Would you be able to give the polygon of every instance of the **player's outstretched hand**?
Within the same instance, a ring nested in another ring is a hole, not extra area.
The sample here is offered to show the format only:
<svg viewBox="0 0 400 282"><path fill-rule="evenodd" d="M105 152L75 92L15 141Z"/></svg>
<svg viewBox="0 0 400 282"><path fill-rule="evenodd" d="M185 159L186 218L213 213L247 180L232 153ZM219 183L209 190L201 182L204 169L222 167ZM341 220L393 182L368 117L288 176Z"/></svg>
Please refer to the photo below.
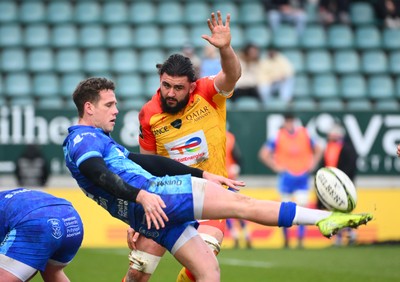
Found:
<svg viewBox="0 0 400 282"><path fill-rule="evenodd" d="M157 229L165 227L164 221L168 221L168 218L163 210L166 206L164 202L159 195L154 194L148 192L142 189L137 196L137 202L143 206L145 213L147 224L147 226L150 230L152 222Z"/></svg>
<svg viewBox="0 0 400 282"><path fill-rule="evenodd" d="M135 231L133 228L129 227L128 226L127 233L127 241L128 247L132 250L137 250L136 243L139 237L140 233Z"/></svg>
<svg viewBox="0 0 400 282"><path fill-rule="evenodd" d="M400 156L400 143L397 147L397 154L399 158Z"/></svg>
<svg viewBox="0 0 400 282"><path fill-rule="evenodd" d="M235 191L240 191L240 187L244 187L245 186L245 182L231 179L218 175L210 173L206 171L204 171L203 174L203 178L213 182L221 185L225 185Z"/></svg>
<svg viewBox="0 0 400 282"><path fill-rule="evenodd" d="M223 23L221 13L220 11L217 11L217 18L213 12L211 15L211 19L207 19L208 26L211 32L211 36L207 35L202 35L202 38L206 40L217 48L221 48L230 46L231 41L230 22L230 14L227 14L225 24Z"/></svg>

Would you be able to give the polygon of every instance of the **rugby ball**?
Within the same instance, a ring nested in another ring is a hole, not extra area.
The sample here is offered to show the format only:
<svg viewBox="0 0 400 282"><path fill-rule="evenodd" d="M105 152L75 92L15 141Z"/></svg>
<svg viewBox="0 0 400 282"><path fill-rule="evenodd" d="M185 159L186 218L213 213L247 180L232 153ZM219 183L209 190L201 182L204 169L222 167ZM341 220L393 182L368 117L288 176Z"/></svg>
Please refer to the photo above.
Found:
<svg viewBox="0 0 400 282"><path fill-rule="evenodd" d="M344 212L351 212L356 207L357 201L357 196L356 189L353 182L351 180L344 172L334 167L324 167L319 169L316 173L315 178L315 187L317 196L322 203L328 210Z"/></svg>

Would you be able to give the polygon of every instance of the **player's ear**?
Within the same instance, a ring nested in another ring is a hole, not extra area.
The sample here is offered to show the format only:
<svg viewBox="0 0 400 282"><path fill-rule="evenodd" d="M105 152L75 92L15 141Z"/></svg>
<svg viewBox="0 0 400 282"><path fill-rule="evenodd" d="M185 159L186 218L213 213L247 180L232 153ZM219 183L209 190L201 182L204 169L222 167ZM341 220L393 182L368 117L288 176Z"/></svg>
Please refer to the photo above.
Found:
<svg viewBox="0 0 400 282"><path fill-rule="evenodd" d="M189 92L192 93L196 87L197 86L196 82L192 82L190 85L190 89Z"/></svg>
<svg viewBox="0 0 400 282"><path fill-rule="evenodd" d="M89 102L85 102L84 107L85 112L89 114L90 115L94 114L93 113L93 104Z"/></svg>

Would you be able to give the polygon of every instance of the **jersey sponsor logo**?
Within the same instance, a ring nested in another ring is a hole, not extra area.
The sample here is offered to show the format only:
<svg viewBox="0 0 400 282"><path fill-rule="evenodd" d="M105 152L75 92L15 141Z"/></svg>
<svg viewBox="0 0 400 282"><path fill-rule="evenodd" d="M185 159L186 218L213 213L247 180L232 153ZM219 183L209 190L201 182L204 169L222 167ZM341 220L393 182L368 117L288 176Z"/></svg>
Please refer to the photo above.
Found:
<svg viewBox="0 0 400 282"><path fill-rule="evenodd" d="M96 138L96 134L92 132L85 132L87 133L82 133L76 136L73 140L74 144L73 142L73 146L74 146L79 143L83 140L83 136L84 137L87 135L89 135L95 138Z"/></svg>
<svg viewBox="0 0 400 282"><path fill-rule="evenodd" d="M172 179L168 180L164 180L158 181L155 183L157 186L161 186L161 187L166 185L181 186L182 186L182 180L176 179Z"/></svg>
<svg viewBox="0 0 400 282"><path fill-rule="evenodd" d="M178 119L174 121L170 124L175 128L178 129L180 129L180 128L182 125L182 120L180 119Z"/></svg>
<svg viewBox="0 0 400 282"><path fill-rule="evenodd" d="M123 200L118 198L117 201L117 205L118 211L117 211L119 216L124 218L128 218L128 201Z"/></svg>
<svg viewBox="0 0 400 282"><path fill-rule="evenodd" d="M82 141L84 139L79 135L77 135L73 140L74 144L73 142L73 146L74 146Z"/></svg>
<svg viewBox="0 0 400 282"><path fill-rule="evenodd" d="M178 151L180 155L181 154L183 154L186 152L195 152L199 150L200 149L199 145L201 144L201 138L197 137L192 137L194 138L190 138L188 141L186 141L184 145L171 148L171 151Z"/></svg>
<svg viewBox="0 0 400 282"><path fill-rule="evenodd" d="M71 216L73 217L63 218L64 225L66 228L66 238L73 237L81 234L81 230L80 225L77 218L75 216Z"/></svg>
<svg viewBox="0 0 400 282"><path fill-rule="evenodd" d="M203 119L205 117L211 114L210 110L209 110L208 106L205 106L200 109L193 112L190 112L186 117L187 120L196 122Z"/></svg>
<svg viewBox="0 0 400 282"><path fill-rule="evenodd" d="M62 237L63 233L62 234L61 224L60 220L53 218L54 219L50 219L47 221L51 226L52 231L51 234L55 239L58 239Z"/></svg>
<svg viewBox="0 0 400 282"><path fill-rule="evenodd" d="M152 131L154 136L158 136L169 131L169 130L168 126L162 126L164 127L157 128L153 130Z"/></svg>
<svg viewBox="0 0 400 282"><path fill-rule="evenodd" d="M144 139L142 127L142 125L140 125L139 128L139 137L142 139Z"/></svg>
<svg viewBox="0 0 400 282"><path fill-rule="evenodd" d="M123 157L125 157L124 153L118 148L115 148L115 149L117 152L118 156Z"/></svg>
<svg viewBox="0 0 400 282"><path fill-rule="evenodd" d="M160 235L158 231L153 230L149 230L142 227L139 228L139 233L143 234L145 237L150 238L156 238L160 236L158 235Z"/></svg>
<svg viewBox="0 0 400 282"><path fill-rule="evenodd" d="M26 189L22 189L20 190L14 191L10 193L6 194L4 198L9 199L13 197L13 196L17 194L32 191L27 189Z"/></svg>
<svg viewBox="0 0 400 282"><path fill-rule="evenodd" d="M173 159L184 164L189 165L195 164L208 159L209 154L208 147L203 129L193 133L173 141L164 145L171 159Z"/></svg>

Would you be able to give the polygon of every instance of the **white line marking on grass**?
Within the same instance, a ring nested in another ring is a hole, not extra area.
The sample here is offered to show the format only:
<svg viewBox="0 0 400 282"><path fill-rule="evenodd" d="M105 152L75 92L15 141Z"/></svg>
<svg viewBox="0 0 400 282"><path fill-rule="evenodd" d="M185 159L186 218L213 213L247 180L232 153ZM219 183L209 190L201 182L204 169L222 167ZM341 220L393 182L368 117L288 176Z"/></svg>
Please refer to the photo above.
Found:
<svg viewBox="0 0 400 282"><path fill-rule="evenodd" d="M218 259L218 260L220 264L238 266L242 266L258 268L268 268L272 267L273 264L269 262L261 261L252 261L236 259Z"/></svg>

